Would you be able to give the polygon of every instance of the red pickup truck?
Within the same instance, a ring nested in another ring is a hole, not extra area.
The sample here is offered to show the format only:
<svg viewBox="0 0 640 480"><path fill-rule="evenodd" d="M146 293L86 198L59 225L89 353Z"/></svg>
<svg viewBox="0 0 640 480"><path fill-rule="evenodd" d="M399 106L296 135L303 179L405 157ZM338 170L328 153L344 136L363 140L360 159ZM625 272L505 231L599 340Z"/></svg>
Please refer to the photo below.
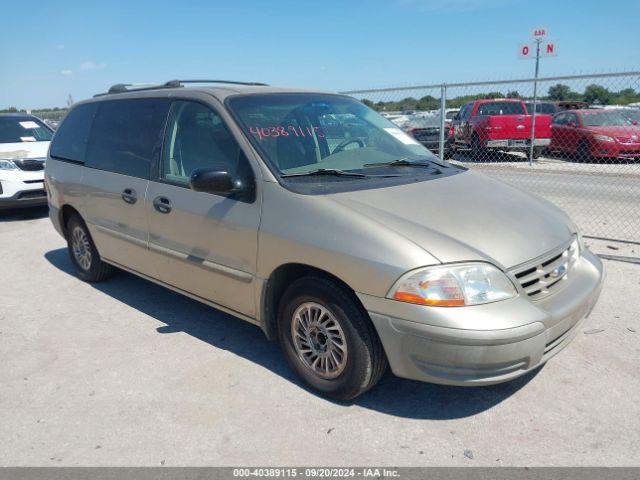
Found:
<svg viewBox="0 0 640 480"><path fill-rule="evenodd" d="M454 149L471 149L473 155L477 158L482 158L490 149L506 151L515 150L528 151L530 145L532 116L528 115L524 102L517 99L483 99L467 103L460 111L453 123L454 135ZM542 150L550 144L551 138L551 115L543 114L536 114L534 142L534 158L538 156Z"/></svg>

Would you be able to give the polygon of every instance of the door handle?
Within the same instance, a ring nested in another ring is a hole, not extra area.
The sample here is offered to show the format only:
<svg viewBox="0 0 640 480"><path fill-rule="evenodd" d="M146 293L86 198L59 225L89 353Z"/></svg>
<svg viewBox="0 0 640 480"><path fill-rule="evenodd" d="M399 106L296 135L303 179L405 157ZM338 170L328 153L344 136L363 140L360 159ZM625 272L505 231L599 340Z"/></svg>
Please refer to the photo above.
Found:
<svg viewBox="0 0 640 480"><path fill-rule="evenodd" d="M134 190L130 188L126 188L122 193L121 196L124 202L125 202L129 204L135 204L137 201L137 194Z"/></svg>
<svg viewBox="0 0 640 480"><path fill-rule="evenodd" d="M161 213L166 214L170 213L172 209L170 200L163 196L157 196L153 201L153 205L156 210Z"/></svg>

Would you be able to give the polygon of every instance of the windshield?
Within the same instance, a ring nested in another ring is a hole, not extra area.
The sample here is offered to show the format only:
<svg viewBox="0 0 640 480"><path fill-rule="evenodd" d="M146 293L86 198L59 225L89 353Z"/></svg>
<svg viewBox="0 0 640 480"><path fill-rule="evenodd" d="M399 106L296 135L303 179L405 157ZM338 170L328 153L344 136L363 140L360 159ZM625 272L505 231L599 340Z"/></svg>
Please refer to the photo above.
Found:
<svg viewBox="0 0 640 480"><path fill-rule="evenodd" d="M240 125L271 166L280 174L305 173L320 169L337 169L345 171L362 170L366 164L392 161L403 158L412 159L436 159L434 155L395 125L355 99L335 95L313 94L262 94L233 97L228 100L228 106L239 121Z"/></svg>
<svg viewBox="0 0 640 480"><path fill-rule="evenodd" d="M43 141L50 141L52 137L52 131L37 119L26 117L0 117L0 143L17 143Z"/></svg>
<svg viewBox="0 0 640 480"><path fill-rule="evenodd" d="M596 112L585 112L581 113L583 124L586 126L628 126L633 124L630 120L617 111L611 110L612 111Z"/></svg>
<svg viewBox="0 0 640 480"><path fill-rule="evenodd" d="M622 110L619 110L619 113L625 117L631 120L631 121L640 122L640 109L626 109Z"/></svg>

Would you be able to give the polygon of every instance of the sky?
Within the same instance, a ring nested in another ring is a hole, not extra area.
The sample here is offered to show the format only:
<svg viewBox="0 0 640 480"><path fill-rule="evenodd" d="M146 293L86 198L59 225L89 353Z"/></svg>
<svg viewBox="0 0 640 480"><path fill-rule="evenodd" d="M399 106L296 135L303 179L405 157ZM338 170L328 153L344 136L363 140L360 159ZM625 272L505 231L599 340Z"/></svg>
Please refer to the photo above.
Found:
<svg viewBox="0 0 640 480"><path fill-rule="evenodd" d="M640 0L621 0L609 4L600 0L430 0L309 1L299 0L174 1L150 0L69 1L63 0L22 2L0 0L3 24L0 34L0 107L37 108L65 106L69 94L77 101L105 91L114 83L157 83L176 78L215 78L265 82L270 84L332 91L449 82L523 78L532 77L534 62L517 59L518 46L531 40L533 28L544 27L555 44L559 55L541 62L541 76L638 70L640 66Z"/></svg>

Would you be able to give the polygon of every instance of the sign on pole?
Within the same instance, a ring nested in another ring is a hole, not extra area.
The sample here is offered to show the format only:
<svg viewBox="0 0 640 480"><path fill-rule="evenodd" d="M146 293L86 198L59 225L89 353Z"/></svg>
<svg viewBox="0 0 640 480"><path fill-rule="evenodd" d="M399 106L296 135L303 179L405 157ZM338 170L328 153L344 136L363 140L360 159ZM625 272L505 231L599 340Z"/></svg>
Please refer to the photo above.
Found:
<svg viewBox="0 0 640 480"><path fill-rule="evenodd" d="M533 30L532 35L534 39L545 37L547 33L546 28L537 28Z"/></svg>
<svg viewBox="0 0 640 480"><path fill-rule="evenodd" d="M518 50L518 55L520 59L536 59L537 50L538 46L536 41L531 43L528 43L519 45ZM557 56L557 45L555 41L549 40L540 40L540 46L539 57L546 57Z"/></svg>

